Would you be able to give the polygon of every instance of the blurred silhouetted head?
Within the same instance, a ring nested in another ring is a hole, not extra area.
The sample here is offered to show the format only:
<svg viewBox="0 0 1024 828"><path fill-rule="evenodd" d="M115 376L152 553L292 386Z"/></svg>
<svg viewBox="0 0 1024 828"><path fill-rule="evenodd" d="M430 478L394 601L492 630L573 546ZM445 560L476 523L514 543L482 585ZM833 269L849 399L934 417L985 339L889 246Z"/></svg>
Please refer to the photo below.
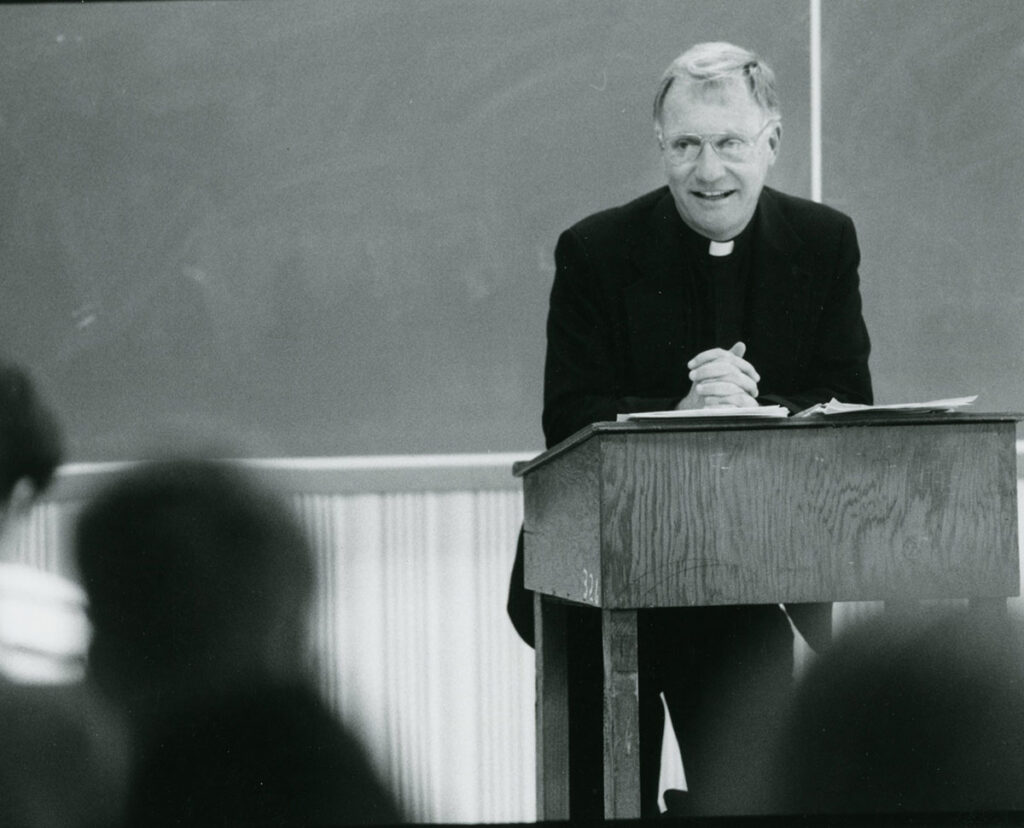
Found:
<svg viewBox="0 0 1024 828"><path fill-rule="evenodd" d="M250 680L289 679L306 670L308 612L314 579L311 553L301 529L283 502L236 467L223 463L198 460L173 460L143 464L128 471L90 501L79 518L75 541L77 561L89 599L94 638L90 652L90 671L108 693L143 715L150 708L207 694Z"/></svg>
<svg viewBox="0 0 1024 828"><path fill-rule="evenodd" d="M790 813L860 813L1006 811L1024 808L1024 636L1018 623L1008 618L984 620L958 611L930 621L884 616L865 623L841 638L809 670L784 721L781 738L769 766L775 770L766 780L772 811Z"/></svg>
<svg viewBox="0 0 1024 828"><path fill-rule="evenodd" d="M42 492L49 484L62 456L62 444L60 432L56 419L39 397L28 374L22 369L10 364L0 362L0 500L7 501L19 480L29 480L35 493Z"/></svg>

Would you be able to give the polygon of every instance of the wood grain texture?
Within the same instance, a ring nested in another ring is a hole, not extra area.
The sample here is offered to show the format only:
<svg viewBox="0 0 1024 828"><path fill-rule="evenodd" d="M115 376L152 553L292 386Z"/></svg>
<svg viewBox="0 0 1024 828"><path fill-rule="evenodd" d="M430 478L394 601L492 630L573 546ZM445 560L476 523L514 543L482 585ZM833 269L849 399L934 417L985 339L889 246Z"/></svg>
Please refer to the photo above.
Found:
<svg viewBox="0 0 1024 828"><path fill-rule="evenodd" d="M569 740L565 605L535 593L534 602L536 639L535 645L536 663L536 769L537 820L569 820Z"/></svg>
<svg viewBox="0 0 1024 828"><path fill-rule="evenodd" d="M600 440L593 439L580 444L557 462L543 465L525 477L523 482L525 513L524 526L525 586L552 595L594 605L600 602L600 520L601 498Z"/></svg>
<svg viewBox="0 0 1024 828"><path fill-rule="evenodd" d="M603 607L639 607L825 600L871 600L899 597L1009 596L1018 590L1016 522L1014 430L1012 423L962 423L933 425L715 431L603 435L602 557L604 561Z"/></svg>
<svg viewBox="0 0 1024 828"><path fill-rule="evenodd" d="M635 611L624 610L610 611L602 611L602 638L604 673L604 810L606 819L640 817L640 775L637 628L637 616Z"/></svg>

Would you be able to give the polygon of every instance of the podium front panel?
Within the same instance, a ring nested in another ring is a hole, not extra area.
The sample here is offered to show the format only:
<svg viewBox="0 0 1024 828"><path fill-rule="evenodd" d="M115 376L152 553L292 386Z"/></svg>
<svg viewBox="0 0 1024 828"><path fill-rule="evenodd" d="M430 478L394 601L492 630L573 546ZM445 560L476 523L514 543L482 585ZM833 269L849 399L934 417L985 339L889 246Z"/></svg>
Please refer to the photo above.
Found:
<svg viewBox="0 0 1024 828"><path fill-rule="evenodd" d="M527 513L527 587L606 608L968 597L1004 597L1018 593L1015 432L1014 422L939 422L932 424L882 424L726 429L600 431L531 471L524 479Z"/></svg>

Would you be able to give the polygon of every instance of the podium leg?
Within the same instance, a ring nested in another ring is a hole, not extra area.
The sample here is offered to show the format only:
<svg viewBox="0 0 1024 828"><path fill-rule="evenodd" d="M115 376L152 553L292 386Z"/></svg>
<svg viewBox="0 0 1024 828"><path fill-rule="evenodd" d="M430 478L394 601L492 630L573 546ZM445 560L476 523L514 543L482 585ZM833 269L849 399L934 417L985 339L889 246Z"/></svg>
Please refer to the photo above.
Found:
<svg viewBox="0 0 1024 828"><path fill-rule="evenodd" d="M536 795L538 820L569 820L569 749L568 692L566 646L566 605L535 592L534 599L536 678L535 718L536 722Z"/></svg>
<svg viewBox="0 0 1024 828"><path fill-rule="evenodd" d="M602 637L604 673L604 811L606 819L641 817L639 729L639 695L637 645L637 613L632 610L602 610Z"/></svg>

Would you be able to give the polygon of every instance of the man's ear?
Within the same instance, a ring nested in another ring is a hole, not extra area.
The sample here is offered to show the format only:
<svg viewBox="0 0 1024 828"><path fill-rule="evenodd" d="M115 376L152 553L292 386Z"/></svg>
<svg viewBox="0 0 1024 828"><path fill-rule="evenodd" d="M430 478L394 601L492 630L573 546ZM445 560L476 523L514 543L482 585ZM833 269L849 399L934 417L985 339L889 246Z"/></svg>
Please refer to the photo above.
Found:
<svg viewBox="0 0 1024 828"><path fill-rule="evenodd" d="M778 157L782 134L782 123L777 121L771 128L768 135L768 144L772 154L772 163Z"/></svg>

